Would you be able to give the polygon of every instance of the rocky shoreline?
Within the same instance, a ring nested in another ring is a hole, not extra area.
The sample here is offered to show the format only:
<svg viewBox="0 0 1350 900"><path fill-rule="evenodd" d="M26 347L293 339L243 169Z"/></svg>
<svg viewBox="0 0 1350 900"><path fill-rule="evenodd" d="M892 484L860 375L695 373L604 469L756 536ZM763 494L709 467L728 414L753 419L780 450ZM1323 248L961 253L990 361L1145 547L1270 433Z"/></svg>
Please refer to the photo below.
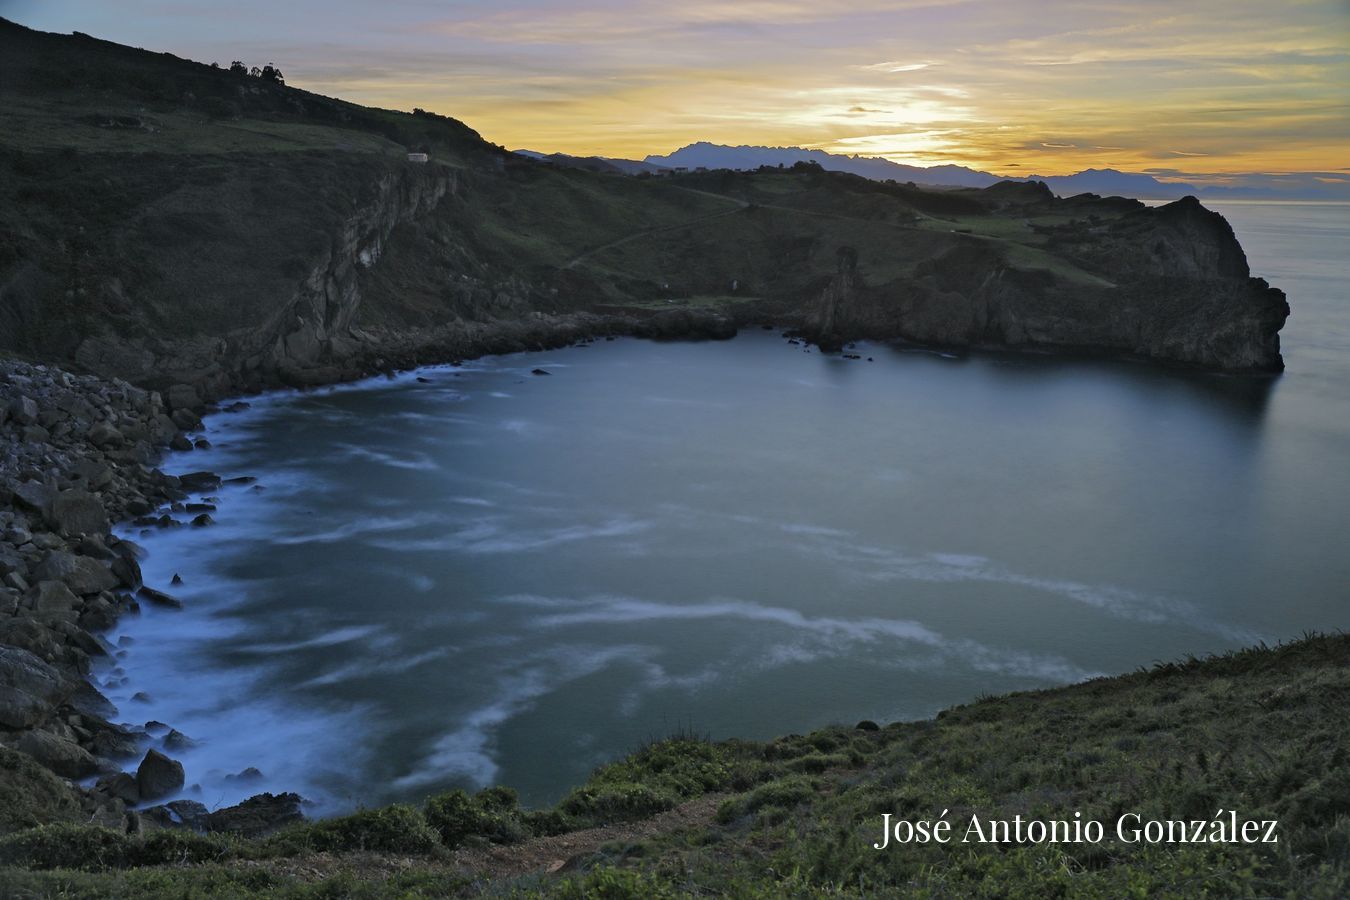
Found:
<svg viewBox="0 0 1350 900"><path fill-rule="evenodd" d="M27 780L32 791L65 793L63 806L77 805L92 822L132 832L169 827L257 836L303 817L299 795L259 794L234 807L212 810L196 800L156 801L181 795L188 780L173 751L191 745L191 738L160 722L127 723L92 681L96 668L118 678L117 658L130 651L103 638L121 616L138 614L143 604L181 609L170 585L144 584L139 563L146 550L113 531L114 524L160 528L210 526L215 506L210 497L194 504L192 495L212 491L224 482L215 472L168 475L159 466L166 452L208 448L202 415L247 407L241 399L225 404L224 391L238 386L214 377L152 391L115 378L77 374L49 365L0 359L0 701L0 752L13 779ZM378 356L253 385L254 389L315 386L484 355L554 348L604 337L632 335L656 339L727 338L736 335L737 324L722 316L676 310L651 316L576 316L520 322L387 347ZM37 771L18 755L29 757L47 772Z"/></svg>

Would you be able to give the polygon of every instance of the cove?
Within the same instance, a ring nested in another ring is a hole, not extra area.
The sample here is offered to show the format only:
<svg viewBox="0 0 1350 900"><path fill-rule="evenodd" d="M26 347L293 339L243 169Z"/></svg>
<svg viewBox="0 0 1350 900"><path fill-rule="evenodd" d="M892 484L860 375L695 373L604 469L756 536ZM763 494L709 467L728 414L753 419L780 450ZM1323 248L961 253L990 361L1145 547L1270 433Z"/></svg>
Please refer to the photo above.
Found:
<svg viewBox="0 0 1350 900"><path fill-rule="evenodd" d="M1295 362L1334 340L1309 302L1306 341L1287 333L1291 375L1277 381L1204 375L1117 363L1010 356L952 356L859 344L857 361L819 354L764 331L717 343L602 342L545 353L491 358L304 394L278 393L209 420L212 449L172 458L165 469L256 476L258 486L225 486L213 527L126 534L147 546L146 583L165 588L181 573L182 613L149 608L117 625L128 652L100 682L126 721L167 721L199 743L179 755L207 805L233 802L263 790L298 790L322 812L422 796L451 786L514 785L528 804L554 801L598 764L681 728L714 737L764 738L834 722L917 718L990 692L1051 686L1166 660L1350 625L1344 598L1350 564L1340 551L1347 484L1345 422L1326 393L1339 379L1324 367L1294 378Z"/></svg>

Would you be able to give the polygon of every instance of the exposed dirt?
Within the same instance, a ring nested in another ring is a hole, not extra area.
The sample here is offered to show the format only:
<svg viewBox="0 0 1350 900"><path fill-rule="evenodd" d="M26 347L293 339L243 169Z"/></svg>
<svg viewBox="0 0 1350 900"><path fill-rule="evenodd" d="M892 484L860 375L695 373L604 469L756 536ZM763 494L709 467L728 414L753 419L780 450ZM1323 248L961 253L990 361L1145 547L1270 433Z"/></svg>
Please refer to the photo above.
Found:
<svg viewBox="0 0 1350 900"><path fill-rule="evenodd" d="M385 853L314 854L301 857L240 862L234 865L262 868L274 873L308 881L317 881L344 872L366 879L388 878L410 870L459 874L486 879L509 878L532 874L549 874L567 871L579 860L614 842L635 842L687 828L706 826L712 823L717 809L725 794L710 794L691 800L673 809L642 820L533 839L514 845L459 849L440 859L401 856Z"/></svg>

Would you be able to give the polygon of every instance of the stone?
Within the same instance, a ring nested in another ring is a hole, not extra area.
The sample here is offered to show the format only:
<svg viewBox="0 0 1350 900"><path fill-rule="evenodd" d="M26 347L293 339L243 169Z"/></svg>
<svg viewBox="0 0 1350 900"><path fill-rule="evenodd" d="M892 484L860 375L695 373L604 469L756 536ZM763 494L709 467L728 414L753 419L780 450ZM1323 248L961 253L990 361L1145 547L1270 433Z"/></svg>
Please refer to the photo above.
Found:
<svg viewBox="0 0 1350 900"><path fill-rule="evenodd" d="M39 582L55 580L66 585L74 594L87 595L114 588L118 585L118 581L110 571L96 560L87 556L80 556L69 552L57 551L48 554L33 570L33 578Z"/></svg>
<svg viewBox="0 0 1350 900"><path fill-rule="evenodd" d="M177 384L170 387L165 395L165 399L170 410L175 411L182 409L193 410L201 406L202 402L195 388L186 384Z"/></svg>
<svg viewBox="0 0 1350 900"><path fill-rule="evenodd" d="M203 471L197 471L178 476L179 483L183 490L192 491L202 491L215 489L221 485L221 478L214 473Z"/></svg>
<svg viewBox="0 0 1350 900"><path fill-rule="evenodd" d="M138 804L141 798L138 783L135 777L125 772L118 773L99 779L95 786L96 791L118 798L130 805Z"/></svg>
<svg viewBox="0 0 1350 900"><path fill-rule="evenodd" d="M150 435L156 444L166 444L179 430L173 419L167 415L160 413L153 417L148 424Z"/></svg>
<svg viewBox="0 0 1350 900"><path fill-rule="evenodd" d="M0 645L0 725L13 729L30 728L43 720L74 692L75 684L58 670L29 651L15 647Z"/></svg>
<svg viewBox="0 0 1350 900"><path fill-rule="evenodd" d="M183 431L196 431L202 428L202 420L190 409L183 408L175 410L172 414L171 418L175 425Z"/></svg>
<svg viewBox="0 0 1350 900"><path fill-rule="evenodd" d="M197 801L189 800L177 800L170 803L142 810L141 815L150 822L162 828L187 829L200 832L205 830L209 811L205 805Z"/></svg>
<svg viewBox="0 0 1350 900"><path fill-rule="evenodd" d="M45 485L38 481L28 480L18 485L13 488L13 497L17 506L33 511L45 513L52 501L52 491Z"/></svg>
<svg viewBox="0 0 1350 900"><path fill-rule="evenodd" d="M299 795L292 793L277 794L263 793L254 796L235 806L219 810L210 814L207 820L207 831L230 833L249 838L261 837L272 833L287 825L303 821L305 817L300 808L303 801Z"/></svg>
<svg viewBox="0 0 1350 900"><path fill-rule="evenodd" d="M95 757L72 740L43 731L30 730L24 733L14 744L14 748L31 756L40 763L62 777L79 779L99 772L100 766Z"/></svg>
<svg viewBox="0 0 1350 900"><path fill-rule="evenodd" d="M179 600L167 594L147 586L142 586L137 592L137 596L159 606L176 609L181 609L183 605Z"/></svg>
<svg viewBox="0 0 1350 900"><path fill-rule="evenodd" d="M107 422L97 422L90 430L88 436L89 442L100 448L119 446L125 441L121 432Z"/></svg>
<svg viewBox="0 0 1350 900"><path fill-rule="evenodd" d="M96 497L86 491L78 490L68 490L58 494L52 502L48 516L52 526L66 536L89 533L106 534L109 529L107 514L102 502Z"/></svg>
<svg viewBox="0 0 1350 900"><path fill-rule="evenodd" d="M171 728L169 732L165 737L163 743L165 749L174 752L181 752L192 749L199 746L199 742L189 737L175 729Z"/></svg>
<svg viewBox="0 0 1350 900"><path fill-rule="evenodd" d="M110 568L111 573L121 585L135 591L143 586L143 578L140 566L134 556L117 556L112 562Z"/></svg>
<svg viewBox="0 0 1350 900"><path fill-rule="evenodd" d="M194 449L192 441L183 433L177 433L169 442L169 448L177 452L183 452L190 451Z"/></svg>
<svg viewBox="0 0 1350 900"><path fill-rule="evenodd" d="M98 534L88 534L81 539L78 546L78 550L81 555L105 561L114 559L116 556L107 545L103 537Z"/></svg>
<svg viewBox="0 0 1350 900"><path fill-rule="evenodd" d="M17 424L23 426L33 425L37 420L39 412L37 405L33 399L25 396L19 396L12 399L8 406L9 418Z"/></svg>
<svg viewBox="0 0 1350 900"><path fill-rule="evenodd" d="M147 800L158 799L181 790L185 783L184 769L181 763L168 757L156 750L150 748L137 768L136 779L141 798Z"/></svg>
<svg viewBox="0 0 1350 900"><path fill-rule="evenodd" d="M532 375L541 376L546 376L551 375L551 373L541 368L534 368L531 373Z"/></svg>
<svg viewBox="0 0 1350 900"><path fill-rule="evenodd" d="M38 582L25 597L25 604L37 618L47 620L55 619L73 621L78 617L81 606L80 599L61 581L49 580Z"/></svg>
<svg viewBox="0 0 1350 900"><path fill-rule="evenodd" d="M242 770L238 773L226 775L224 779L226 782L249 783L254 783L261 782L264 778L263 773L255 767L250 766Z"/></svg>
<svg viewBox="0 0 1350 900"><path fill-rule="evenodd" d="M191 525L195 527L204 527L214 524L214 519L207 513L202 513L191 519Z"/></svg>

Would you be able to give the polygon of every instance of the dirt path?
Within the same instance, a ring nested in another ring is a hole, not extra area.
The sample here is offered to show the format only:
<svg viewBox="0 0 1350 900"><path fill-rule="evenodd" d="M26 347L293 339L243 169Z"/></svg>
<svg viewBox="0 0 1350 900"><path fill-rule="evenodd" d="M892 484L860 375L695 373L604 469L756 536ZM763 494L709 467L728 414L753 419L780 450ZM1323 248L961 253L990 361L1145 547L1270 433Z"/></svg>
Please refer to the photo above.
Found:
<svg viewBox="0 0 1350 900"><path fill-rule="evenodd" d="M749 203L738 199L708 192L684 188L690 192L701 194L736 203L737 207L680 223L641 230L579 254L566 263L563 268L571 269L579 263L592 256L635 240L689 227L732 215L749 207Z"/></svg>
<svg viewBox="0 0 1350 900"><path fill-rule="evenodd" d="M515 845L455 851L454 860L466 872L494 877L511 877L537 872L556 872L566 868L569 861L595 852L605 844L618 841L635 842L688 827L706 826L712 823L718 806L725 795L717 794L699 797L668 811L643 820L534 839Z"/></svg>
<svg viewBox="0 0 1350 900"><path fill-rule="evenodd" d="M455 850L446 858L409 857L386 853L320 853L291 858L245 861L235 864L257 868L306 881L317 881L341 873L349 873L363 879L388 878L407 871L440 872L491 879L516 877L536 873L556 873L570 868L569 863L595 852L609 842L635 842L684 828L710 825L725 794L713 794L696 798L668 811L637 821L577 831L561 835L537 838L511 845Z"/></svg>

